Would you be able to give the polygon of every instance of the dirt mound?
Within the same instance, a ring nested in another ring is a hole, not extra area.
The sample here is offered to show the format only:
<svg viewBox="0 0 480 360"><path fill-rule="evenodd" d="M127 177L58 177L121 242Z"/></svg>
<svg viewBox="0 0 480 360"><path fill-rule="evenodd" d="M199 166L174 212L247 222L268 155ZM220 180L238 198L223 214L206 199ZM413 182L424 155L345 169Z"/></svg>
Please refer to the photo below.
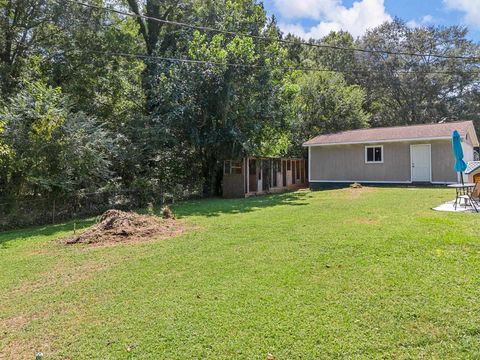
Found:
<svg viewBox="0 0 480 360"><path fill-rule="evenodd" d="M179 220L169 219L162 219L155 216L147 215L142 215L132 212L126 212L118 210L107 210L100 218L99 222L91 227L80 235L69 238L65 240L65 244L100 244L148 240L154 238L166 238L182 234L186 229L185 223Z"/></svg>

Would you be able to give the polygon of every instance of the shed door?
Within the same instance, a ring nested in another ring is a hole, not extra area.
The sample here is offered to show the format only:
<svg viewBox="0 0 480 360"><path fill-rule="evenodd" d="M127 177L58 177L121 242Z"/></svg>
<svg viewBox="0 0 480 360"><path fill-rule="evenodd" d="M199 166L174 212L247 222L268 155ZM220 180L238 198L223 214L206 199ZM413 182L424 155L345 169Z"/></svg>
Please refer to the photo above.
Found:
<svg viewBox="0 0 480 360"><path fill-rule="evenodd" d="M292 184L295 184L296 182L296 167L297 161L292 161Z"/></svg>
<svg viewBox="0 0 480 360"><path fill-rule="evenodd" d="M254 159L249 159L249 173L248 177L249 185L249 191L252 192L256 192L257 190L257 161Z"/></svg>
<svg viewBox="0 0 480 360"><path fill-rule="evenodd" d="M257 163L257 185L257 191L260 192L263 190L263 160L258 160Z"/></svg>
<svg viewBox="0 0 480 360"><path fill-rule="evenodd" d="M411 177L413 182L431 182L431 146L428 144L422 144L420 145L411 145Z"/></svg>

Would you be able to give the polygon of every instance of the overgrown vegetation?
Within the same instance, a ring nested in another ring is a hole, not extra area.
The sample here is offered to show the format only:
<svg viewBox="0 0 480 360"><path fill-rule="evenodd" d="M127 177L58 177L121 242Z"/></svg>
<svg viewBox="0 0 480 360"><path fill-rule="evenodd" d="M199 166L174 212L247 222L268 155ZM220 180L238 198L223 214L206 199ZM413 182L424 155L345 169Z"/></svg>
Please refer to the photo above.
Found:
<svg viewBox="0 0 480 360"><path fill-rule="evenodd" d="M300 145L312 135L361 127L436 122L443 120L478 119L480 102L478 62L460 58L479 56L479 45L467 40L467 29L459 27L411 28L398 19L371 30L358 40L343 31L310 43L375 51L371 53L280 43L278 39L302 40L280 32L275 20L267 17L262 5L254 0L199 1L195 0L161 0L95 1L96 5L113 7L127 12L234 32L238 35L198 30L84 6L69 0L2 0L0 6L0 199L9 203L23 198L60 199L77 194L115 189L145 191L160 197L174 193L181 197L193 194L208 196L221 193L221 160L246 153L265 156L304 155ZM449 57L414 56L410 53L439 54ZM208 63L188 63L165 59L186 59ZM250 36L268 36L268 42ZM316 68L316 72L299 69Z"/></svg>
<svg viewBox="0 0 480 360"><path fill-rule="evenodd" d="M159 359L266 359L269 352L277 359L358 358L378 359L455 358L475 359L480 356L478 344L480 306L478 225L479 215L433 212L431 208L453 198L453 191L444 189L365 188L310 192L306 191L238 200L205 200L185 202L174 207L175 213L192 227L180 237L99 248L86 245L66 246L58 242L59 237L72 235L72 224L45 227L0 234L1 267L0 280L0 356L9 359L33 358L36 351L42 351L46 359L113 359L124 358ZM92 221L77 224L85 229Z"/></svg>

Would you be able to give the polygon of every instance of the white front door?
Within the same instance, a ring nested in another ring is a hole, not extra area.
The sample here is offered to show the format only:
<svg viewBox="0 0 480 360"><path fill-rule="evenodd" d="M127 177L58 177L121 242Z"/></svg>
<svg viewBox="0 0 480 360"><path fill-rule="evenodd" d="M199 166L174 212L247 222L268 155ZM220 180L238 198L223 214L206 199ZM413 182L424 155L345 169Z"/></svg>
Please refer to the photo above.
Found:
<svg viewBox="0 0 480 360"><path fill-rule="evenodd" d="M431 182L431 146L428 144L422 144L420 145L411 145L411 178L413 182Z"/></svg>

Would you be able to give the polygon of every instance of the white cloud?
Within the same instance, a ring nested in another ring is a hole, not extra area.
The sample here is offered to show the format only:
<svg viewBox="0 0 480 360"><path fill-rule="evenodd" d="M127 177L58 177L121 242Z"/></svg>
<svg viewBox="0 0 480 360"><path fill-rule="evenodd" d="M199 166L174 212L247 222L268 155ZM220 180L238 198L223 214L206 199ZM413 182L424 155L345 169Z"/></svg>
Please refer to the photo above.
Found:
<svg viewBox="0 0 480 360"><path fill-rule="evenodd" d="M305 18L319 20L326 14L332 12L341 5L340 0L274 0L274 4L284 18Z"/></svg>
<svg viewBox="0 0 480 360"><path fill-rule="evenodd" d="M464 20L467 24L480 28L480 0L444 0L444 3L448 9L452 10L456 10L465 13Z"/></svg>
<svg viewBox="0 0 480 360"><path fill-rule="evenodd" d="M289 23L284 22L279 25L284 32L291 32L299 36L306 38L319 38L328 34L329 32L342 30L349 31L354 37L362 35L366 30L377 26L386 21L391 21L391 16L385 11L384 0L361 0L353 3L350 8L343 6L340 0L273 0L276 7L284 19L306 19L319 20L318 24L307 29L298 23Z"/></svg>
<svg viewBox="0 0 480 360"><path fill-rule="evenodd" d="M418 21L414 19L409 21L406 23L408 27L415 28L425 26L433 23L435 21L434 20L433 16L429 15L424 15L426 16L421 17Z"/></svg>
<svg viewBox="0 0 480 360"><path fill-rule="evenodd" d="M408 27L414 29L412 28L417 28L421 26L420 23L419 23L415 20L411 20L406 23L406 24Z"/></svg>
<svg viewBox="0 0 480 360"><path fill-rule="evenodd" d="M434 20L433 16L428 14L428 15L423 16L421 19L421 23L424 24L431 24Z"/></svg>
<svg viewBox="0 0 480 360"><path fill-rule="evenodd" d="M339 31L342 29L340 25L336 23L330 22L322 22L315 26L307 30L300 24L279 23L281 30L285 33L290 33L298 36L305 39L316 38L316 39L321 38L327 35L332 31Z"/></svg>

